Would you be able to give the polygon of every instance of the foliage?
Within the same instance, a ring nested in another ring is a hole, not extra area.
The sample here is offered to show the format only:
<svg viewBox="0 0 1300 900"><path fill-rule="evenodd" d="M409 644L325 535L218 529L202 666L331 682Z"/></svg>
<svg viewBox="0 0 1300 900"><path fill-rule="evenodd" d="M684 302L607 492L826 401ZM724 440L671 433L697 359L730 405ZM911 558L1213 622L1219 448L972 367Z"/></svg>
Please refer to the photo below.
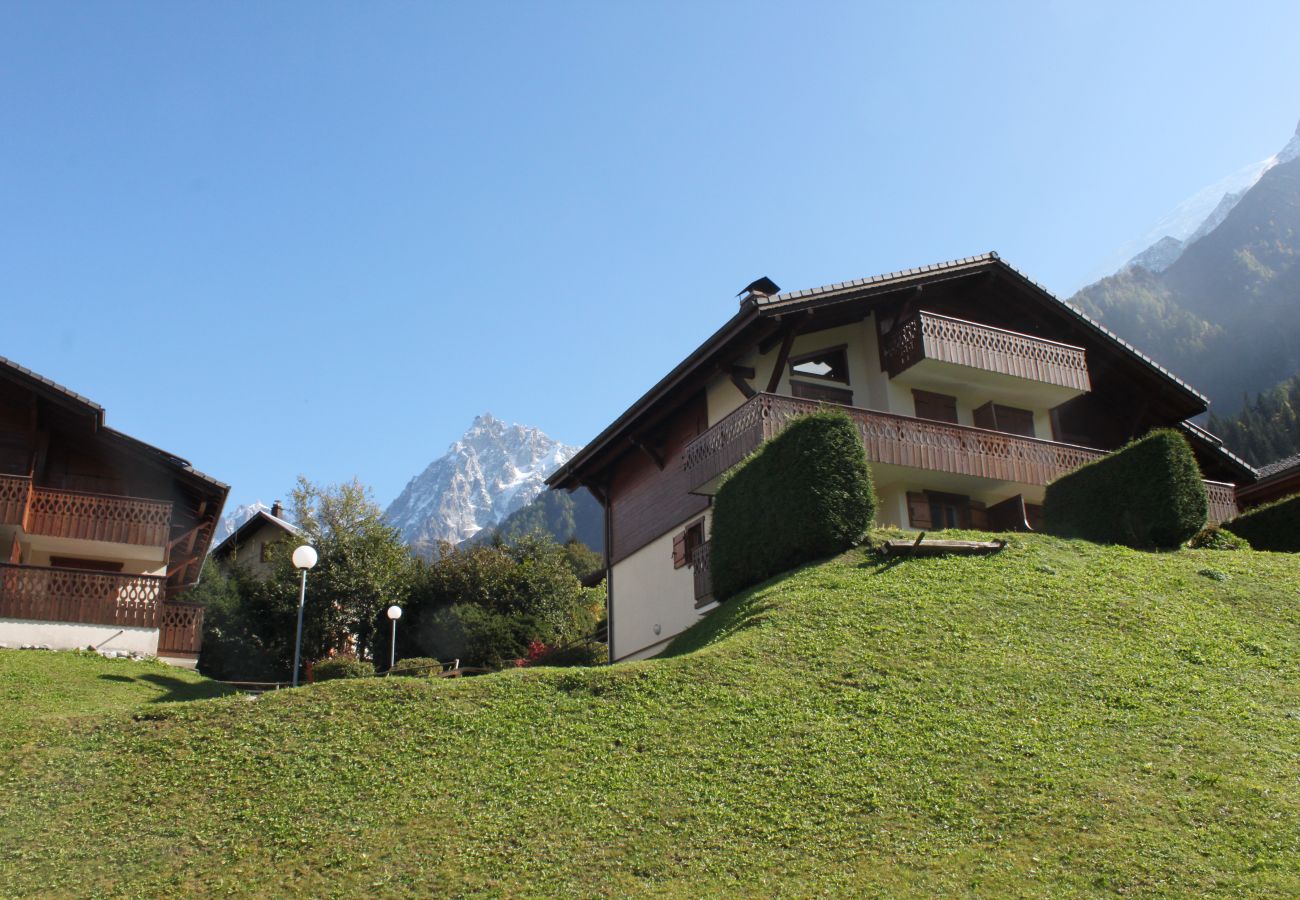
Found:
<svg viewBox="0 0 1300 900"><path fill-rule="evenodd" d="M204 562L200 583L186 594L186 599L205 605L203 644L198 664L199 671L212 678L240 681L275 681L287 678L291 670L296 622L297 593L278 584L263 582L239 565L225 569L210 558ZM309 635L305 641L310 657L323 654L325 647Z"/></svg>
<svg viewBox="0 0 1300 900"><path fill-rule="evenodd" d="M1174 548L1183 544L1204 526L1208 512L1208 497L1193 453L1182 434L1164 429L1151 432L1116 452L1057 479L1047 487L1043 511L1045 532L1065 537L1077 537L1101 543L1115 543L1141 548Z"/></svg>
<svg viewBox="0 0 1300 900"><path fill-rule="evenodd" d="M498 668L524 655L530 642L537 639L549 645L564 643L591 632L604 604L604 588L584 589L573 570L574 548L558 546L547 538L533 534L512 545L501 543L445 548L437 559L417 567L398 631L398 656L433 656L446 660L460 658L464 665ZM379 657L386 655L388 633L379 634Z"/></svg>
<svg viewBox="0 0 1300 900"><path fill-rule="evenodd" d="M747 586L808 561L838 553L862 536L873 519L876 501L863 445L852 421L842 412L823 411L800 417L727 474L715 497L711 541L711 562L714 593L723 599Z"/></svg>
<svg viewBox="0 0 1300 900"><path fill-rule="evenodd" d="M393 667L387 671L393 676L429 677L435 675L441 670L442 664L440 660L430 657L412 657L399 659Z"/></svg>
<svg viewBox="0 0 1300 900"><path fill-rule="evenodd" d="M1222 438L1226 445L1253 465L1262 465L1300 453L1300 374L1258 395L1253 403L1243 398L1243 409L1229 419L1210 415L1209 429Z"/></svg>
<svg viewBox="0 0 1300 900"><path fill-rule="evenodd" d="M470 679L355 679L243 698L76 713L33 734L22 731L22 714L52 686L69 697L130 687L100 678L134 664L84 670L73 654L30 654L51 670L42 683L12 672L0 652L0 731L22 744L0 754L0 885L12 896L177 896L191 893L314 896L1295 896L1300 888L1300 757L1296 753L1300 610L1290 601L1300 570L1297 556L1243 551L1213 557L1223 582L1196 574L1208 564L1204 551L1154 553L1020 534L997 556L890 560L856 550L735 597L674 643L671 657L590 669L526 668Z"/></svg>
<svg viewBox="0 0 1300 900"><path fill-rule="evenodd" d="M1212 525L1207 525L1187 542L1187 546L1192 549L1225 550L1242 550L1251 549L1249 543L1229 530L1220 526Z"/></svg>
<svg viewBox="0 0 1300 900"><path fill-rule="evenodd" d="M578 542L594 550L599 556L604 544L604 524L602 507L589 491L584 488L572 492L553 490L545 490L523 507L510 514L493 529L483 531L469 540L470 544L487 543L497 540L507 543L515 543L527 536L536 535L548 536L558 543Z"/></svg>
<svg viewBox="0 0 1300 900"><path fill-rule="evenodd" d="M313 666L312 671L313 681L320 682L343 679L370 677L375 675L375 668L371 661L358 659L354 656L348 655L342 655L318 661Z"/></svg>
<svg viewBox="0 0 1300 900"><path fill-rule="evenodd" d="M381 508L373 501L369 490L357 481L322 487L301 477L291 496L296 522L319 555L319 562L309 575L313 631L336 643L343 636L355 637L357 652L364 658L373 650L377 621L384 609L406 596L416 565L397 530L383 521Z"/></svg>
<svg viewBox="0 0 1300 900"><path fill-rule="evenodd" d="M1227 523L1234 533L1247 540L1253 549L1282 552L1300 552L1300 492L1270 503L1251 509Z"/></svg>

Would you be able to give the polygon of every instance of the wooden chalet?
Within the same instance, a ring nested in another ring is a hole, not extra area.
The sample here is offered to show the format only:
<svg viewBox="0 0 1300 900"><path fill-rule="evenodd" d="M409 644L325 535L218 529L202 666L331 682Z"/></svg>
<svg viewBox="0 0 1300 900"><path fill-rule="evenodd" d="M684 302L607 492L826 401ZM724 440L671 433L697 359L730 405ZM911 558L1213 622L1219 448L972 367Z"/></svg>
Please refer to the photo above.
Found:
<svg viewBox="0 0 1300 900"><path fill-rule="evenodd" d="M784 294L765 278L746 287L734 316L547 481L555 489L589 488L604 506L612 660L651 655L714 606L707 564L711 500L721 476L794 417L826 404L844 410L856 422L873 469L881 524L928 530L945 528L1032 529L1038 522L1046 484L1157 426L1181 426L1189 436L1207 481L1215 522L1236 514L1234 482L1253 479L1253 472L1204 432L1185 422L1208 408L1204 396L992 254Z"/></svg>
<svg viewBox="0 0 1300 900"><path fill-rule="evenodd" d="M227 494L227 486L195 470L187 461L106 426L103 407L7 359L0 358L0 555L0 642L9 646L35 645L63 649L90 647L144 653L190 666L197 659L202 635L203 608L184 601L184 590L196 583Z"/></svg>

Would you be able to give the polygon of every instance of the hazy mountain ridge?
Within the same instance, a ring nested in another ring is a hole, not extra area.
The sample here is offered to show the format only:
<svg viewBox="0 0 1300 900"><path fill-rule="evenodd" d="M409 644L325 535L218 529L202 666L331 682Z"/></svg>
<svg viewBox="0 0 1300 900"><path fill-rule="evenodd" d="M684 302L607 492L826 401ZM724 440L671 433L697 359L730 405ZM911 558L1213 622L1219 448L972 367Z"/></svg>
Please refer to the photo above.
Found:
<svg viewBox="0 0 1300 900"><path fill-rule="evenodd" d="M1179 255L1160 271L1134 264L1081 290L1070 301L1209 395L1220 416L1239 410L1247 397L1269 389L1300 371L1300 213L1300 128L1296 135L1261 176L1203 236L1186 244Z"/></svg>
<svg viewBox="0 0 1300 900"><path fill-rule="evenodd" d="M545 491L544 479L580 449L561 444L534 427L507 424L486 413L477 418L461 438L410 482L385 512L385 518L418 553L434 553L440 541L456 544L496 525Z"/></svg>

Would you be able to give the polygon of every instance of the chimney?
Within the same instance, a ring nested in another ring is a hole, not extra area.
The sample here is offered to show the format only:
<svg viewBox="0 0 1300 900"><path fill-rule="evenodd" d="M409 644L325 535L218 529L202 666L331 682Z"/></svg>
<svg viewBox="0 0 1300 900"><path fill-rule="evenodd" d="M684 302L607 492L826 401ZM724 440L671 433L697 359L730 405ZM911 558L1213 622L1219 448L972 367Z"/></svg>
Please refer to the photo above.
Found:
<svg viewBox="0 0 1300 900"><path fill-rule="evenodd" d="M769 278L765 276L750 283L737 295L740 299L740 305L743 306L748 302L756 303L779 292L779 286Z"/></svg>
<svg viewBox="0 0 1300 900"><path fill-rule="evenodd" d="M283 509L281 501L275 500L272 505L270 514L274 517L279 518L283 518Z"/></svg>

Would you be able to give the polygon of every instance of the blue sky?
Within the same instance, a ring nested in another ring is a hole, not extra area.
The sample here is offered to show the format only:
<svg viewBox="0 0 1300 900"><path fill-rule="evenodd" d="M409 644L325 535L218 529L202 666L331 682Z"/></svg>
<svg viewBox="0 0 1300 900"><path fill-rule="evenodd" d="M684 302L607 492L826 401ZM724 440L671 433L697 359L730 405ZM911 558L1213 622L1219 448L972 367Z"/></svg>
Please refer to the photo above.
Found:
<svg viewBox="0 0 1300 900"><path fill-rule="evenodd" d="M806 287L989 250L1066 296L1191 192L1282 147L1300 116L1300 5L1292 3L678 3L32 3L0 5L0 280L5 296L0 352L104 404L111 425L179 454L232 485L231 504L285 496L297 473L327 483L358 475L386 504L485 409L577 445L588 440L732 313L738 289L764 273L786 288Z"/></svg>

